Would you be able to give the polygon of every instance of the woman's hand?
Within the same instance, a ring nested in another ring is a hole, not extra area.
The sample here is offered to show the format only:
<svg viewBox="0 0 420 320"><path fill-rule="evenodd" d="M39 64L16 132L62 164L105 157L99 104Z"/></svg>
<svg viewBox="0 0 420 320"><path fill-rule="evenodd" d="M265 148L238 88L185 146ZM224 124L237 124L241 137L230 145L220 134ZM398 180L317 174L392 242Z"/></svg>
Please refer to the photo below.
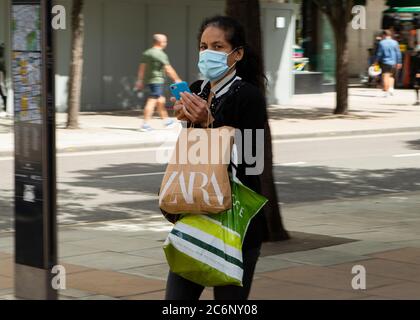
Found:
<svg viewBox="0 0 420 320"><path fill-rule="evenodd" d="M181 102L184 107L183 114L187 117L189 121L195 124L199 124L204 127L206 127L211 123L213 119L209 110L207 101L206 101L195 94L187 93L189 92L181 93ZM210 116L210 122L208 121Z"/></svg>
<svg viewBox="0 0 420 320"><path fill-rule="evenodd" d="M171 100L174 104L173 110L174 108L175 112L175 115L179 121L189 121L185 113L185 107L182 103L181 101L174 99L176 98L171 98Z"/></svg>

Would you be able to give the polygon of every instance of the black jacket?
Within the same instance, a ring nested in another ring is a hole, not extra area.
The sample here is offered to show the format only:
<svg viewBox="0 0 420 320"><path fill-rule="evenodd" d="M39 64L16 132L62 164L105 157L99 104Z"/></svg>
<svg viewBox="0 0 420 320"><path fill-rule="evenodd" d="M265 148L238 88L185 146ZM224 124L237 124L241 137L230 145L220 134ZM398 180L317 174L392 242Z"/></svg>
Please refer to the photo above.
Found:
<svg viewBox="0 0 420 320"><path fill-rule="evenodd" d="M255 156L256 150L256 129L263 129L267 119L266 103L265 98L257 87L241 80L236 80L230 87L228 91L219 97L213 99L211 107L212 114L215 120L213 123L214 128L225 126L230 126L240 130L244 140L244 129L252 130L253 141L252 142L252 155ZM259 247L263 243L266 220L262 209L250 223L243 245L243 251L250 249ZM256 164L246 164L242 151L242 160L238 167L237 175L242 183L256 192L261 194L261 175L247 175L245 171L247 167L254 167ZM207 101L210 92L210 83L202 90L203 81L197 81L191 85L191 91ZM263 154L258 154L258 161L264 161Z"/></svg>

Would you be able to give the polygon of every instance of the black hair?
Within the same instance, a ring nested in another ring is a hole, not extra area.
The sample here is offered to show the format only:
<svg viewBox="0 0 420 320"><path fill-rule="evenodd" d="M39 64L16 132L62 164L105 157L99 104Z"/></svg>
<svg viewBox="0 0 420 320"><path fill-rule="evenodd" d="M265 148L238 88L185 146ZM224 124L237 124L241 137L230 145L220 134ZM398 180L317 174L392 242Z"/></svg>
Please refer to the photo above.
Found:
<svg viewBox="0 0 420 320"><path fill-rule="evenodd" d="M199 44L200 44L203 33L209 27L217 27L225 32L226 39L231 45L233 49L243 48L244 52L243 59L236 64L237 75L245 81L258 87L265 96L266 84L266 78L264 74L262 59L260 55L256 53L253 49L247 42L244 28L238 21L231 17L218 15L210 18L205 19L201 26L198 38Z"/></svg>

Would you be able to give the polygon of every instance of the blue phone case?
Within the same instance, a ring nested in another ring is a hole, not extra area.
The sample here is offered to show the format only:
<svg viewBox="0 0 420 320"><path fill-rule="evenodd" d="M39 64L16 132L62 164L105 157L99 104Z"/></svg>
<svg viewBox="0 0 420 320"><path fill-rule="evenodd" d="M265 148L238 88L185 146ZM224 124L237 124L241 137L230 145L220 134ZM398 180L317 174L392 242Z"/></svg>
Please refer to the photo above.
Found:
<svg viewBox="0 0 420 320"><path fill-rule="evenodd" d="M179 82L181 83L177 83L170 85L170 89L173 96L178 100L182 99L181 98L180 94L183 92L187 92L191 93L189 86L187 82Z"/></svg>

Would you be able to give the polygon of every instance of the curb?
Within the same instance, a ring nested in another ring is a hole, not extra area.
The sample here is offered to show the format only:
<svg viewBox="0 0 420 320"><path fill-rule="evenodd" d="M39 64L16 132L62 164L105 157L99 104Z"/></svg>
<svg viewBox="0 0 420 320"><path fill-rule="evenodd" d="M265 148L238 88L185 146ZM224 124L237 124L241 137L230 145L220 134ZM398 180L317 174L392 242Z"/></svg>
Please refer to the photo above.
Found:
<svg viewBox="0 0 420 320"><path fill-rule="evenodd" d="M420 132L420 127L407 127L405 128L385 128L381 129L361 130L339 131L324 132L308 133L303 133L278 135L272 135L272 141L281 140L299 139L312 138L335 137L359 135L371 135L375 134L388 133L390 134L395 133L399 133Z"/></svg>
<svg viewBox="0 0 420 320"><path fill-rule="evenodd" d="M338 131L316 133L288 134L276 134L272 135L272 140L277 141L297 139L316 138L341 137L363 135L369 135L385 133L399 133L420 132L420 127L408 127L406 128L389 128L366 130ZM126 149L141 149L161 147L164 143L168 146L177 142L173 141L169 145L168 141L160 141L158 142L147 142L132 144L119 144L107 145L85 146L58 148L57 151L58 154L66 154L79 152L94 151L119 150ZM10 157L14 155L13 151L0 151L0 157Z"/></svg>

